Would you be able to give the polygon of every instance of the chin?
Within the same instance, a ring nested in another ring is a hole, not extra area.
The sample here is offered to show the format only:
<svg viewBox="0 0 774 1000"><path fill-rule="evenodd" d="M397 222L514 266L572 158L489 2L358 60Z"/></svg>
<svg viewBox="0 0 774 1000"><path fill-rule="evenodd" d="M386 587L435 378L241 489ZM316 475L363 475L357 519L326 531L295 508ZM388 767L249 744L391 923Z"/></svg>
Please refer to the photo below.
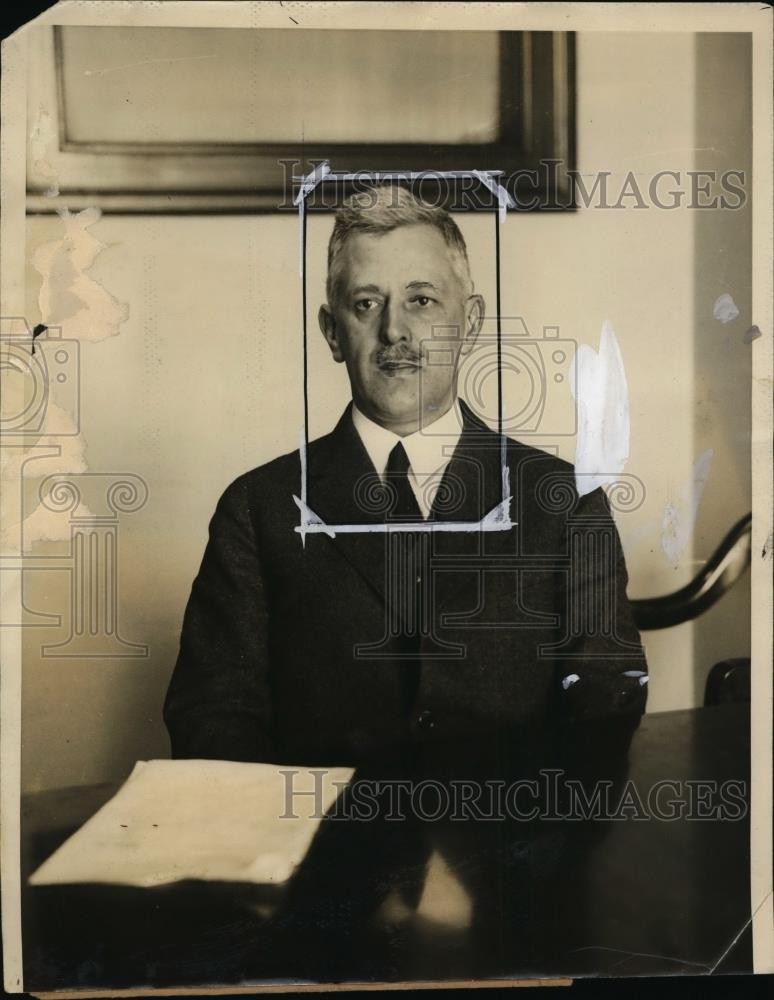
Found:
<svg viewBox="0 0 774 1000"><path fill-rule="evenodd" d="M420 412L416 407L411 409L403 409L399 410L383 408L379 411L381 415L382 422L386 424L404 425L415 423L420 424Z"/></svg>
<svg viewBox="0 0 774 1000"><path fill-rule="evenodd" d="M373 410L385 418L399 422L409 421L418 417L421 411L420 406L420 401L416 394L391 393L393 394L381 394L379 398L374 399L372 403Z"/></svg>

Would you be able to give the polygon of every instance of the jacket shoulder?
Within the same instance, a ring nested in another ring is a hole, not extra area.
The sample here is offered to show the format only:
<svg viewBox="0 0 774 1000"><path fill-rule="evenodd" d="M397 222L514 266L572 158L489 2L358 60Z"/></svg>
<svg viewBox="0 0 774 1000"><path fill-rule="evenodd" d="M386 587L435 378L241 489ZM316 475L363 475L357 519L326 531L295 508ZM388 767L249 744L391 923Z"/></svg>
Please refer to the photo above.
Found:
<svg viewBox="0 0 774 1000"><path fill-rule="evenodd" d="M509 464L529 466L533 463L540 468L542 474L550 473L574 478L574 465L551 452L516 439L505 436L506 450L509 460Z"/></svg>
<svg viewBox="0 0 774 1000"><path fill-rule="evenodd" d="M286 498L292 494L300 495L302 478L302 457L300 449L295 450L278 456L237 476L225 489L221 496L220 503L234 503L247 502L248 506L257 499L268 502L274 496ZM307 468L310 459L315 459L330 446L331 433L309 443L306 455Z"/></svg>
<svg viewBox="0 0 774 1000"><path fill-rule="evenodd" d="M606 516L612 513L606 491L600 485L580 492L574 464L550 452L511 438L506 438L506 451L512 489L523 498L532 500L548 513L570 513Z"/></svg>

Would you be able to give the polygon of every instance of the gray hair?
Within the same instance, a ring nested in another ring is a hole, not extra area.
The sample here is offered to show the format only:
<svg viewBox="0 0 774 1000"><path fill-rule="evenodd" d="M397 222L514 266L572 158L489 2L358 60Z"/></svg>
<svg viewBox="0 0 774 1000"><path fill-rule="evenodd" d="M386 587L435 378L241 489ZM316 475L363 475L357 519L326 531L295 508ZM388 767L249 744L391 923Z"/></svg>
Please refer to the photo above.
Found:
<svg viewBox="0 0 774 1000"><path fill-rule="evenodd" d="M451 253L454 268L463 285L471 293L473 289L465 241L459 228L450 214L443 209L421 201L405 186L397 184L383 184L355 194L348 198L336 214L334 226L328 246L328 270L326 286L328 302L332 304L338 280L336 262L347 240L355 233L383 235L401 226L424 224L432 226L441 234Z"/></svg>

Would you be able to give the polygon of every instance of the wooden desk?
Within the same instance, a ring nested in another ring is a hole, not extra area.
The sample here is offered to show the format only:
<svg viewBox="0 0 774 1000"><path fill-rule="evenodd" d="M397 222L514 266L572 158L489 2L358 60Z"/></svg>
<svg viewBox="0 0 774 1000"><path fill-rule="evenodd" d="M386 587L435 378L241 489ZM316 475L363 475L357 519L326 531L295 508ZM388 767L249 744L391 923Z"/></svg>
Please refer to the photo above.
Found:
<svg viewBox="0 0 774 1000"><path fill-rule="evenodd" d="M246 981L392 981L600 974L647 975L750 970L749 900L749 825L746 816L736 821L642 818L595 823L590 838L588 825L548 820L528 834L513 823L483 823L410 832L385 824L339 825L316 840L303 870L285 891L267 891L258 887L193 883L147 890L102 886L26 888L23 900L26 989L237 984ZM629 778L644 802L657 781L682 782L704 780L749 782L749 706L730 705L645 716L630 752ZM23 803L23 872L26 876L115 791L114 785L60 790L31 796ZM448 870L470 899L471 922L458 926L416 912L431 851L442 854Z"/></svg>

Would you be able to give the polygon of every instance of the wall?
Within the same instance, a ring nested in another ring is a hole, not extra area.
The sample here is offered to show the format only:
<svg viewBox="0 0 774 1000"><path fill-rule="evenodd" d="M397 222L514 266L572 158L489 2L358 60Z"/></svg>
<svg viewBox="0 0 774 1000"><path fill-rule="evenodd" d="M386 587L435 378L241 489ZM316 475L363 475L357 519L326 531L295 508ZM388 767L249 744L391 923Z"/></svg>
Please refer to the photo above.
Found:
<svg viewBox="0 0 774 1000"><path fill-rule="evenodd" d="M696 454L712 447L714 468L699 509L694 540L694 557L698 566L717 547L722 531L751 509L751 347L745 336L752 323L751 249L752 205L751 198L740 211L703 210L695 214L695 240L700 258L694 281L694 445ZM719 35L704 33L696 35L696 79L714 82L696 87L696 169L719 171L741 169L752 176L752 146L751 37L745 34ZM749 572L727 596L704 615L694 633L694 671L696 695L700 698L706 674L711 665L727 657L750 656L750 576ZM724 325L714 319L712 305L722 294L731 294L740 316Z"/></svg>
<svg viewBox="0 0 774 1000"><path fill-rule="evenodd" d="M160 708L175 656L183 608L202 553L208 519L222 487L243 470L296 447L301 419L301 319L297 277L297 226L290 217L103 217L92 230L106 246L89 272L131 309L118 337L83 345L82 392L87 461L91 469L138 473L149 483L149 500L141 510L120 519L120 629L125 640L148 643L148 659L65 660L40 658L40 644L62 638L58 629L25 629L23 785L28 789L123 778L136 760L169 753ZM535 338L545 326L559 326L562 336L597 347L602 322L609 320L620 340L633 411L630 471L645 483L644 503L618 520L630 568L630 597L665 593L687 582L735 519L749 509L749 360L740 341L749 319L749 213L701 215L684 207L673 211L583 208L573 215L512 215L502 231L503 313L523 317ZM579 165L584 174L609 169L611 191L630 169L649 177L658 170L736 161L750 135L743 113L748 86L745 48L730 36L581 34L578 39ZM748 595L741 586L731 602L695 624L645 636L651 668L650 711L699 704L704 675L716 650L741 655L749 648ZM708 446L715 450L708 488L699 507L697 532L676 567L669 563L660 544L664 507L686 493L690 504L693 463ZM60 613L69 593L66 573L29 574L26 606ZM331 383L319 385L315 414L322 431L341 407L342 370L331 368ZM742 315L725 329L710 317L716 289L732 291ZM28 218L28 251L62 234L59 218ZM29 265L27 318L37 323L40 278ZM720 155L694 149L733 135L737 147ZM572 458L572 438L539 441ZM35 552L66 551L63 542ZM491 269L481 279L491 296ZM548 412L566 404L557 397Z"/></svg>

